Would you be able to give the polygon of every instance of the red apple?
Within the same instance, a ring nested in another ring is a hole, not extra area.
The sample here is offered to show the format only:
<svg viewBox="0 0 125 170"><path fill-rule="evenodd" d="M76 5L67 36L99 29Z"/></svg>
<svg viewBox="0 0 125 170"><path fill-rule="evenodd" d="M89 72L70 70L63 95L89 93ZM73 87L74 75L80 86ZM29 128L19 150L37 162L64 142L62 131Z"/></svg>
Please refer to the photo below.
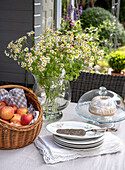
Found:
<svg viewBox="0 0 125 170"><path fill-rule="evenodd" d="M24 125L28 125L31 121L33 119L33 115L29 113L27 114L25 114L21 115L21 124Z"/></svg>
<svg viewBox="0 0 125 170"><path fill-rule="evenodd" d="M22 126L22 124L20 122L16 121L15 122L11 122L10 124L18 126Z"/></svg>
<svg viewBox="0 0 125 170"><path fill-rule="evenodd" d="M28 114L29 113L28 109L24 107L21 107L17 109L17 114L23 115L24 114Z"/></svg>
<svg viewBox="0 0 125 170"><path fill-rule="evenodd" d="M2 108L1 111L0 116L2 119L9 120L13 117L14 113L14 109L10 106L6 106Z"/></svg>
<svg viewBox="0 0 125 170"><path fill-rule="evenodd" d="M14 115L10 120L10 122L17 122L15 121L21 122L21 115L19 114L14 114Z"/></svg>
<svg viewBox="0 0 125 170"><path fill-rule="evenodd" d="M10 104L12 105L8 105L10 106L14 109L14 113L16 113L18 108L17 105L14 104Z"/></svg>
<svg viewBox="0 0 125 170"><path fill-rule="evenodd" d="M0 101L0 110L7 105L4 101Z"/></svg>

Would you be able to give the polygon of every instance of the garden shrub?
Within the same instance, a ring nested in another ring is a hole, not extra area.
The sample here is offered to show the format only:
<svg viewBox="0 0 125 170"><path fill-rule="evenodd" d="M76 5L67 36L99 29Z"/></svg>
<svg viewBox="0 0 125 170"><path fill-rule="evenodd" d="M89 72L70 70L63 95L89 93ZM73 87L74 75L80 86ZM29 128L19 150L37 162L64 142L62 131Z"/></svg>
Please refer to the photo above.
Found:
<svg viewBox="0 0 125 170"><path fill-rule="evenodd" d="M96 7L92 8L88 8L82 12L81 19L81 25L84 30L86 27L90 27L90 25L94 26L95 27L100 27L100 39L110 39L110 28L112 27L109 27L112 19L114 16L108 11L103 8L99 7ZM118 23L118 34L117 39L118 37L118 42L122 44L120 45L125 45L125 32L124 28L122 24ZM108 27L103 23L105 22L109 22L109 26ZM101 25L104 25L102 29L101 26Z"/></svg>
<svg viewBox="0 0 125 170"><path fill-rule="evenodd" d="M125 54L118 52L113 52L109 54L109 58L110 57L108 62L110 67L115 71L113 72L120 73L124 68L125 70Z"/></svg>
<svg viewBox="0 0 125 170"><path fill-rule="evenodd" d="M96 27L98 27L100 23L101 25L103 22L104 21L107 19L111 20L112 18L112 16L110 12L100 7L95 7L93 8L88 8L85 10L83 10L81 17L82 23L82 27L85 28L90 26L90 24Z"/></svg>

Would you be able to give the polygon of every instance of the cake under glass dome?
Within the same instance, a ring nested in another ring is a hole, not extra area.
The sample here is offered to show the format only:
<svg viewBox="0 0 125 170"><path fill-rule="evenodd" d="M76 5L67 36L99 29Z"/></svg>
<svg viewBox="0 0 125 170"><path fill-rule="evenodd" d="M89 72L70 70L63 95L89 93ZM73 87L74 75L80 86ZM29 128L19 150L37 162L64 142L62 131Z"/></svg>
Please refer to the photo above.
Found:
<svg viewBox="0 0 125 170"><path fill-rule="evenodd" d="M108 123L115 123L121 121L125 119L125 105L123 100L121 96L120 96L116 93L112 91L108 90L104 87L100 87L99 89L96 89L89 91L81 96L77 104L76 109L77 114L83 118L94 123L99 123L103 124Z"/></svg>

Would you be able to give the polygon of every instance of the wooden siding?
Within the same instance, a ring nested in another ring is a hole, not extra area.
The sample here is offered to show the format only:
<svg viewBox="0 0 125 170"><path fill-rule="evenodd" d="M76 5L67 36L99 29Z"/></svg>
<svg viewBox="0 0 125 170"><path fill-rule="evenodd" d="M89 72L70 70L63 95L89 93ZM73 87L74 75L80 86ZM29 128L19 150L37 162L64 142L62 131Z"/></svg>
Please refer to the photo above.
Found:
<svg viewBox="0 0 125 170"><path fill-rule="evenodd" d="M42 33L42 0L35 0L34 3L34 26L35 36L36 42L38 40L38 36Z"/></svg>
<svg viewBox="0 0 125 170"><path fill-rule="evenodd" d="M23 0L0 0L0 82L8 82L21 83L25 83L25 79L26 79L25 75L26 71L19 66L17 64L13 59L9 59L9 58L5 56L4 51L6 49L7 45L11 40L15 40L20 37L21 37L27 33L28 31L33 30L34 26L34 12L33 7L34 1L32 0L27 0L29 1ZM28 73L28 84L32 84L33 83L33 79L31 75L31 74Z"/></svg>

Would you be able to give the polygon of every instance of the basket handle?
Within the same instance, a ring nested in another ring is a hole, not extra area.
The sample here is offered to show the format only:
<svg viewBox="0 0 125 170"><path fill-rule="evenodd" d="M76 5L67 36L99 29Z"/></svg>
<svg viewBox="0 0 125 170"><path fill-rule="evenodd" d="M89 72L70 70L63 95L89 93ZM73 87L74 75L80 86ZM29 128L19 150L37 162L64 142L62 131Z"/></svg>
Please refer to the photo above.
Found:
<svg viewBox="0 0 125 170"><path fill-rule="evenodd" d="M20 85L2 85L4 86L0 86L0 89L13 88L19 88L24 90L34 95L34 92L32 90Z"/></svg>

